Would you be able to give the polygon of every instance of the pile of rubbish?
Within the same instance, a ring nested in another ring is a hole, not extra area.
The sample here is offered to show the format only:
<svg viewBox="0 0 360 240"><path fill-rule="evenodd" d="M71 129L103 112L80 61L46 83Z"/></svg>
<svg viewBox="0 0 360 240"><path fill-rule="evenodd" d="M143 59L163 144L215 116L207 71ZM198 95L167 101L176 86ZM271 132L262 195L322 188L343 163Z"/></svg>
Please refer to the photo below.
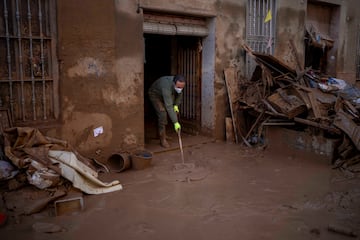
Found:
<svg viewBox="0 0 360 240"><path fill-rule="evenodd" d="M64 180L70 181L75 188L87 194L101 194L121 190L122 186L118 180L107 183L99 180L98 175L102 168L101 163L93 161L82 156L65 141L45 136L37 129L27 127L15 127L5 129L1 144L4 148L0 153L0 180L8 180L12 179L19 173L25 174L27 182L35 186L40 189L45 189L54 188L63 184Z"/></svg>
<svg viewBox="0 0 360 240"><path fill-rule="evenodd" d="M244 50L258 63L250 80L238 80L235 86L229 86L239 90L233 93L231 102L233 115L237 123L234 127L238 138L249 146L259 142L258 140L262 134L262 128L266 123L275 125L300 129L310 128L322 131L324 136L340 140L332 160L335 167L342 167L346 168L360 162L360 90L346 81L328 76L321 76L311 69L301 69L300 65L294 70L271 55L254 52L247 45L243 45ZM239 117L245 112L252 116L251 124L244 130L244 121Z"/></svg>

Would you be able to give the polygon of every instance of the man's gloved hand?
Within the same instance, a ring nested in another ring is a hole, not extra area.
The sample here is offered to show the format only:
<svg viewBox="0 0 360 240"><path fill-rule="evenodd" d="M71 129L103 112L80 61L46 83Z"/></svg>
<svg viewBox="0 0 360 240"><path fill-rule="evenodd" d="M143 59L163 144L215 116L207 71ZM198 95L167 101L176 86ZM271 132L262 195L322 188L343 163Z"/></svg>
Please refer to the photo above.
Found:
<svg viewBox="0 0 360 240"><path fill-rule="evenodd" d="M174 128L177 133L181 128L180 124L178 123L180 122L177 122L174 124Z"/></svg>
<svg viewBox="0 0 360 240"><path fill-rule="evenodd" d="M179 109L177 105L176 106L175 104L173 108L175 113L179 113Z"/></svg>

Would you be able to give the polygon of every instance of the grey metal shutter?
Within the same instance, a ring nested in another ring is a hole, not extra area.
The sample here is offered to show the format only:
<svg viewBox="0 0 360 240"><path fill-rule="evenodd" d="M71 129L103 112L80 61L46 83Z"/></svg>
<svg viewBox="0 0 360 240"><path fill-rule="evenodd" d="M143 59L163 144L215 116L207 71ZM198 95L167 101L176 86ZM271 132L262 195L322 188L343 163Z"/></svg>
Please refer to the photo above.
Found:
<svg viewBox="0 0 360 240"><path fill-rule="evenodd" d="M204 37L208 35L208 29L206 25L206 20L202 18L195 17L191 17L175 15L164 14L154 13L153 12L149 13L144 12L144 16L143 29L144 33L152 34L171 35L196 36L200 37Z"/></svg>

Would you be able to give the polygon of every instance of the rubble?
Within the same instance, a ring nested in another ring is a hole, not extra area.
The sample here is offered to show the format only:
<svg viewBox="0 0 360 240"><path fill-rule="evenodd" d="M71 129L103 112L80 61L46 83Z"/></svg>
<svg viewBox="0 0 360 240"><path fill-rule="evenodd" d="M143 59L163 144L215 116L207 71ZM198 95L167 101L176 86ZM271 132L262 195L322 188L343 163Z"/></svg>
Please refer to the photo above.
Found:
<svg viewBox="0 0 360 240"><path fill-rule="evenodd" d="M70 181L74 187L88 194L98 194L121 190L122 186L117 179L109 183L102 182L98 177L97 164L81 155L66 142L61 140L48 137L43 135L38 129L27 127L13 127L4 130L4 144L5 154L11 164L21 171L25 172L29 183L40 189L47 189L56 187L62 185L64 179ZM6 165L6 169L10 168Z"/></svg>
<svg viewBox="0 0 360 240"><path fill-rule="evenodd" d="M293 69L271 55L254 52L245 43L242 48L256 61L257 65L251 78L247 80L239 79L231 86L226 87L231 90L231 94L236 97L229 100L231 107L233 121L236 125L233 133L247 145L259 143L254 138L258 140L263 136L263 126L274 125L297 129L314 128L322 131L324 136L341 140L342 144L337 148L331 162L336 163L336 167L345 167L360 162L360 116L359 112L360 106L360 90L343 80L334 78L330 76L323 76L316 74L311 68L303 69L298 62L296 69ZM229 76L229 69L224 70L226 81ZM244 114L251 117L250 123L249 118L245 119Z"/></svg>

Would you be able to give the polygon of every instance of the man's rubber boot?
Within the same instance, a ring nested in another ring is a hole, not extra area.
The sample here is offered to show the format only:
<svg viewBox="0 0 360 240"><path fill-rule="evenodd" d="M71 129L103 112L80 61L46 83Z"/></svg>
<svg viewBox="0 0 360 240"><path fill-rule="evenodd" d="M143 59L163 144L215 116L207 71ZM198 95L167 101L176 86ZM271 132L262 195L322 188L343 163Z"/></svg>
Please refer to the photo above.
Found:
<svg viewBox="0 0 360 240"><path fill-rule="evenodd" d="M173 140L173 137L169 136L170 135L165 134L166 140ZM158 133L156 136L156 138L160 138L160 134Z"/></svg>
<svg viewBox="0 0 360 240"><path fill-rule="evenodd" d="M166 137L166 133L165 131L161 131L159 134L160 138L160 145L165 148L169 148L170 146L171 145L167 142Z"/></svg>

